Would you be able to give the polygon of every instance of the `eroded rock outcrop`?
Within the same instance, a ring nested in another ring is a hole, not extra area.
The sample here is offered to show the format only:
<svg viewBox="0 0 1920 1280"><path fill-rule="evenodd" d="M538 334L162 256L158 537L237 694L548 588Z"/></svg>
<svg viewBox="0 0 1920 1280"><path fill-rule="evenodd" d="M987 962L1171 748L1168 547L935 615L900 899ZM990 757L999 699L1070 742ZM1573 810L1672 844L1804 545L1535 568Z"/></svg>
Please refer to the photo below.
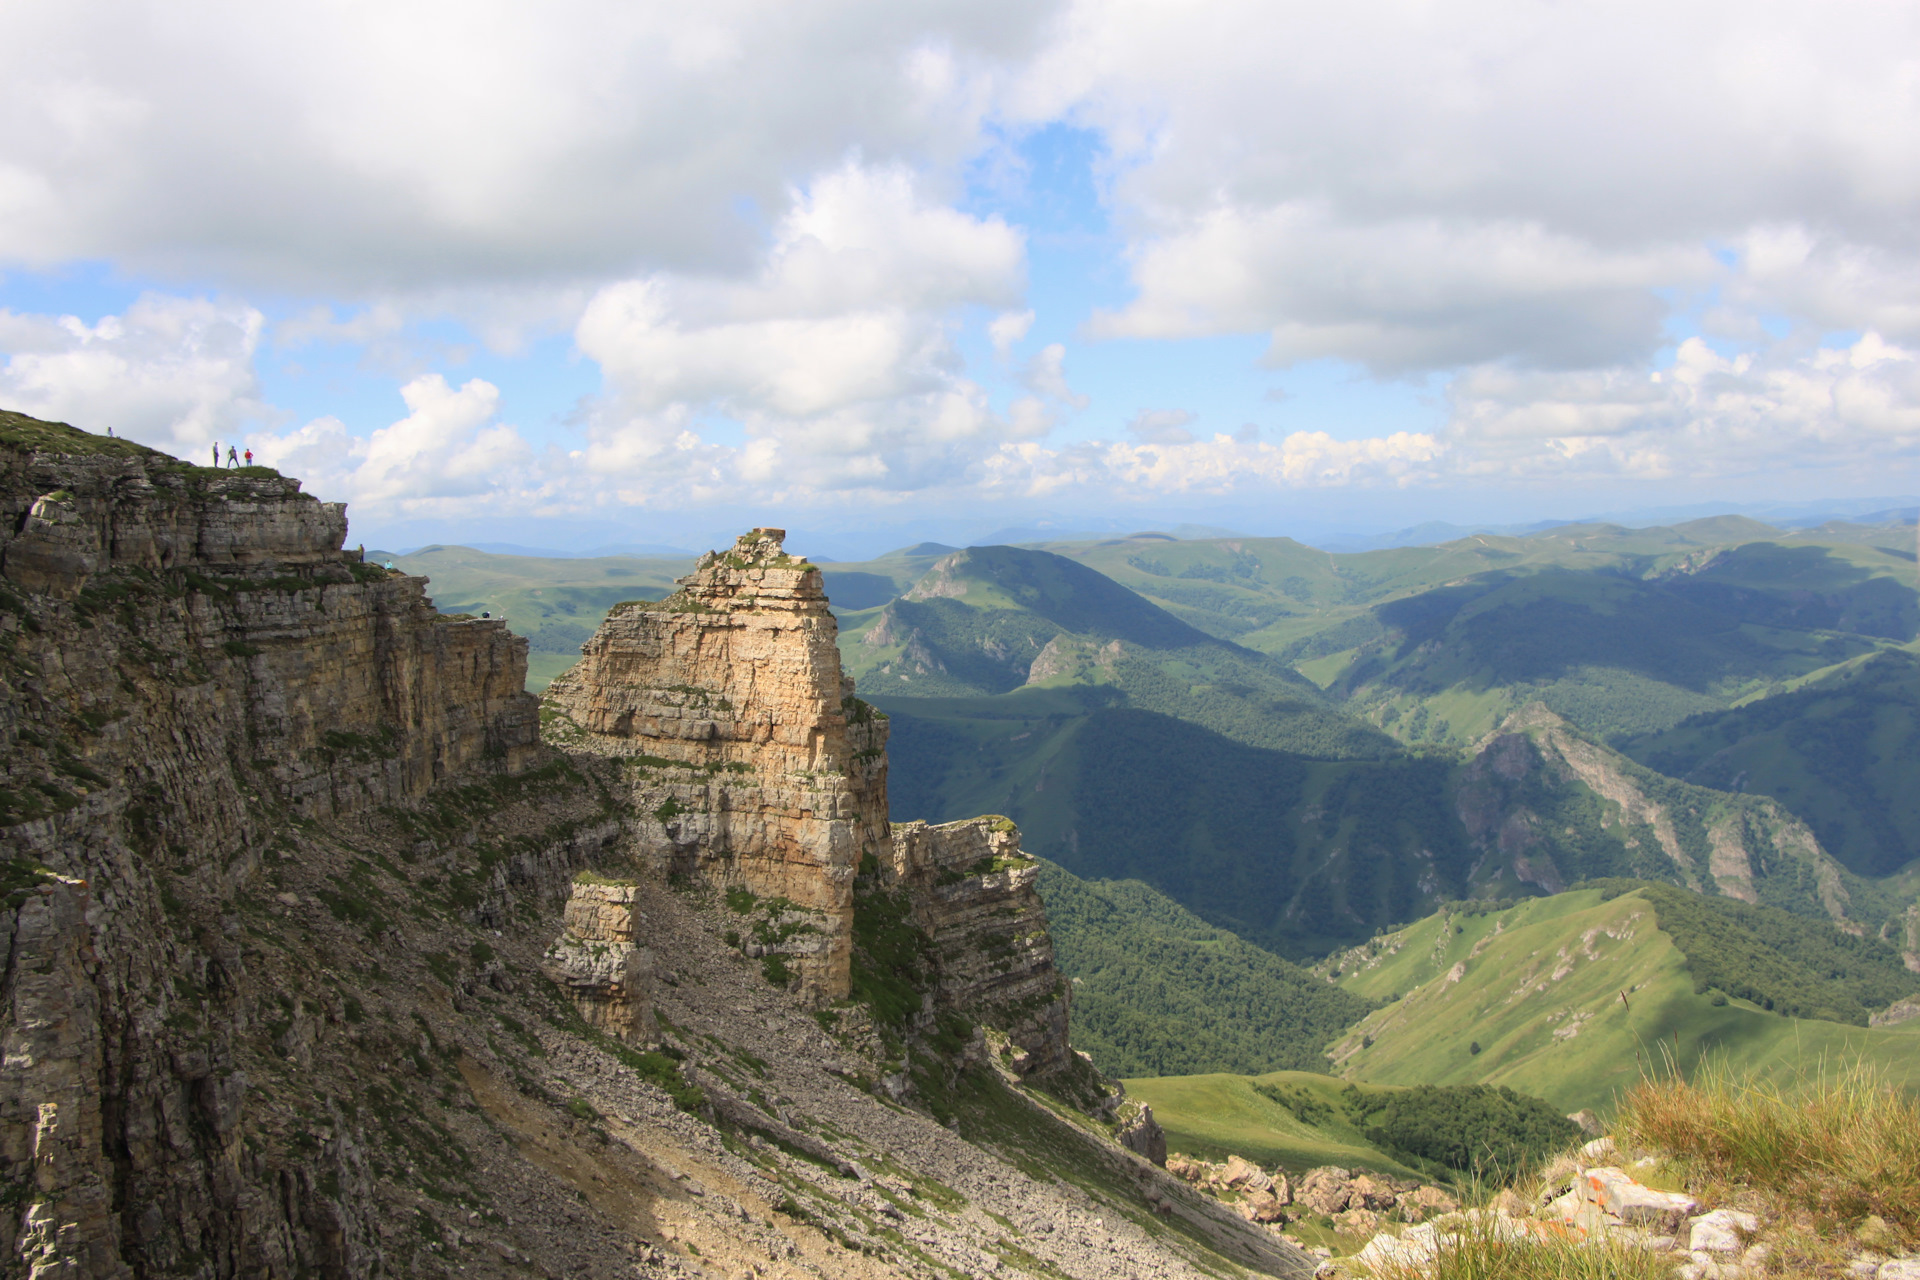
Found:
<svg viewBox="0 0 1920 1280"><path fill-rule="evenodd" d="M783 551L781 530L756 529L723 553L709 553L666 601L617 605L583 650L582 660L548 689L547 704L569 719L575 735L564 743L620 759L632 810L654 818L639 834L639 853L666 874L696 874L808 912L813 922L784 939L799 991L818 1000L847 995L853 877L863 856L877 855L886 843L884 721L856 702L841 674L834 624L816 567Z"/></svg>
<svg viewBox="0 0 1920 1280"><path fill-rule="evenodd" d="M990 815L946 824L907 823L894 826L878 870L878 888L904 890L915 921L931 941L935 968L933 991L936 1008L958 1010L1007 1034L1009 1065L1021 1076L1058 1073L1074 1065L1068 1041L1069 983L1056 967L1043 904L1035 889L1039 864L1021 850L1018 828L1007 818Z"/></svg>
<svg viewBox="0 0 1920 1280"><path fill-rule="evenodd" d="M633 1044L649 1041L654 1026L651 1007L652 953L636 941L638 888L634 883L585 873L575 877L563 914L564 927L543 958L543 970L568 993L588 1024Z"/></svg>
<svg viewBox="0 0 1920 1280"><path fill-rule="evenodd" d="M1043 907L1034 886L1038 865L1021 851L1015 824L997 816L945 824L889 824L886 791L887 719L859 700L841 670L833 618L816 567L784 551L782 530L756 528L725 552L709 553L666 601L617 606L583 651L583 659L546 694L550 735L572 748L620 761L626 806L639 816L639 855L664 873L696 875L724 889L741 917L737 944L769 974L817 1003L849 995L856 874L878 910L900 909L928 941L932 962L925 1017L952 1011L1005 1034L1007 1063L1022 1077L1077 1068L1067 1037L1068 985L1055 967Z"/></svg>
<svg viewBox="0 0 1920 1280"><path fill-rule="evenodd" d="M326 1151L281 1148L249 1109L248 1037L299 1066L326 1025L322 1003L255 982L267 866L303 855L314 822L401 812L456 780L512 777L538 757L537 701L523 692L526 644L499 625L441 619L417 579L388 573L343 550L344 512L263 469L229 473L189 466L138 446L0 412L0 858L8 883L0 925L6 946L0 1067L0 1179L14 1208L0 1229L0 1251L24 1274L367 1272L379 1254L353 1192L355 1140L342 1136ZM341 917L385 927L374 897L344 874L326 890Z"/></svg>

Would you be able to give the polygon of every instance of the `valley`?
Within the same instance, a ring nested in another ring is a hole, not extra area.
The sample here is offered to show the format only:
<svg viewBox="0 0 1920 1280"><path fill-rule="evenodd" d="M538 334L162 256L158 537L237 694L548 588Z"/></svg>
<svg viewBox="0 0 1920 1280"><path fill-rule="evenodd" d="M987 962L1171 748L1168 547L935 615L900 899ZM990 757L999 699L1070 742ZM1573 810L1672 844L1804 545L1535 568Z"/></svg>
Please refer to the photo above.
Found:
<svg viewBox="0 0 1920 1280"><path fill-rule="evenodd" d="M21 1218L10 1253L107 1275L629 1274L1306 1276L1384 1221L1372 1208L1309 1213L1273 1190L1326 1165L1403 1218L1548 1160L1646 1081L1724 1072L1792 1088L1840 1062L1872 1070L1895 1092L1920 1090L1920 878L1911 795L1916 608L1906 527L1783 531L1727 519L1652 530L1566 526L1538 535L1333 555L1281 539L1133 537L1045 547L915 547L863 564L817 566L765 528L700 557L538 558L435 545L406 556L345 551L346 514L266 467L217 471L16 414L0 421L12 534L1 548L9 1016L0 1151Z"/></svg>

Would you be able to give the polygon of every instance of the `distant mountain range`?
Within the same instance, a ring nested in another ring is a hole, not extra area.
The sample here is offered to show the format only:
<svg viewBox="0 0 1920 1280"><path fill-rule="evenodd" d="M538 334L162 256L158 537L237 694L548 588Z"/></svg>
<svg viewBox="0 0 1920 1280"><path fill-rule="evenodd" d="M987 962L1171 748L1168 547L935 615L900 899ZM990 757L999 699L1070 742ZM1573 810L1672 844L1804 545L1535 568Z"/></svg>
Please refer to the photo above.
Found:
<svg viewBox="0 0 1920 1280"><path fill-rule="evenodd" d="M914 544L874 560L825 566L847 669L893 720L892 790L897 814L936 820L993 810L1018 820L1031 847L1080 877L1141 880L1210 923L1284 956L1313 957L1459 897L1540 894L1590 876L1639 875L1900 933L1920 896L1920 800L1910 762L1920 757L1919 610L1911 526L1841 523L1794 531L1724 514L1651 529L1588 523L1347 555L1277 538L1178 538L1160 531L1024 548ZM670 557L543 560L439 546L402 559L448 611L503 613L532 640L535 679L565 668L613 601L664 595L692 562Z"/></svg>

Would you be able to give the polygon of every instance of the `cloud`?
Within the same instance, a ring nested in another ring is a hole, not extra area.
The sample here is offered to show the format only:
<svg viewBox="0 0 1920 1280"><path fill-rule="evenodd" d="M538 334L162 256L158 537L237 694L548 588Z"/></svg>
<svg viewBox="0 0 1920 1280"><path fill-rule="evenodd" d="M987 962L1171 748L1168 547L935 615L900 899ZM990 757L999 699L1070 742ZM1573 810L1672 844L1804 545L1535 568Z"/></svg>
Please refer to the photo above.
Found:
<svg viewBox="0 0 1920 1280"><path fill-rule="evenodd" d="M1004 445L983 466L982 491L1001 497L1058 498L1071 493L1098 499L1211 495L1254 495L1278 490L1354 486L1398 486L1433 477L1446 446L1430 434L1402 432L1380 437L1341 441L1323 432L1301 430L1270 444L1247 434L1151 443L1095 441L1063 450L1030 443Z"/></svg>
<svg viewBox="0 0 1920 1280"><path fill-rule="evenodd" d="M1699 338L1682 343L1671 369L1652 371L1624 368L1568 373L1522 373L1494 366L1468 371L1449 388L1450 422L1445 435L1453 452L1453 469L1462 474L1523 479L1541 476L1716 480L1790 469L1806 476L1885 478L1888 467L1920 459L1920 350L1895 346L1871 332L1848 346L1797 352L1786 346L1760 354L1721 355Z"/></svg>
<svg viewBox="0 0 1920 1280"><path fill-rule="evenodd" d="M925 200L907 170L848 162L794 194L761 270L747 281L661 272L603 287L588 304L574 333L580 350L601 365L607 390L590 408L590 457L606 472L646 473L661 482L724 486L731 477L788 492L816 489L915 489L964 470L981 448L1046 427L1025 413L995 416L981 387L964 376L948 318L961 305L1006 306L1024 286L1024 238L998 218L975 218ZM737 454L719 453L699 442L703 422L737 422L750 440ZM1040 358L1061 388L1059 352Z"/></svg>
<svg viewBox="0 0 1920 1280"><path fill-rule="evenodd" d="M1149 444L1184 445L1193 441L1193 434L1184 428L1197 417L1189 410L1144 410L1128 423L1126 431L1137 442Z"/></svg>
<svg viewBox="0 0 1920 1280"><path fill-rule="evenodd" d="M1734 305L1836 327L1909 335L1920 252L1910 213L1920 202L1920 114L1911 90L1920 19L1908 6L1710 0L1681 9L1647 0L1584 7L1497 0L1417 7L1377 0L1330 6L1295 0L1226 0L1172 7L1141 0L1076 0L1052 41L1008 92L1008 111L1037 124L1066 117L1106 139L1109 197L1128 242L1135 297L1094 322L1095 333L1159 337L1229 332L1270 333L1273 363L1337 356L1387 375L1499 361L1544 369L1601 368L1651 357L1669 317L1717 285ZM1722 246L1738 251L1725 267L1706 256Z"/></svg>
<svg viewBox="0 0 1920 1280"><path fill-rule="evenodd" d="M988 328L989 336L997 356L1003 360L1008 358L1012 347L1024 339L1037 316L1032 309L1019 312L1004 312L991 321Z"/></svg>
<svg viewBox="0 0 1920 1280"><path fill-rule="evenodd" d="M1324 203L1302 203L1261 210L1223 209L1204 214L1179 232L1136 245L1131 258L1139 296L1120 311L1096 313L1090 331L1097 337L1176 338L1265 330L1272 336L1266 360L1277 367L1327 357L1350 359L1386 375L1504 359L1538 367L1580 367L1650 356L1661 343L1668 307L1655 295L1656 288L1707 284L1722 273L1706 248L1606 252L1535 225L1411 217L1370 224L1342 221Z"/></svg>
<svg viewBox="0 0 1920 1280"><path fill-rule="evenodd" d="M735 269L749 262L763 232L756 209L778 209L788 184L857 150L873 161L947 172L981 146L979 124L1007 67L1029 55L1053 10L1004 0L903 4L841 0L804 5L726 0L696 6L568 0L540 7L416 0L346 11L320 0L296 0L246 11L108 0L24 0L0 10L0 45L17 53L0 97L0 264L106 259L154 270L210 273L236 287L325 288L353 296L537 280L598 281L637 269Z"/></svg>
<svg viewBox="0 0 1920 1280"><path fill-rule="evenodd" d="M43 418L68 421L93 432L112 428L120 435L197 461L215 439L233 440L247 423L273 416L263 401L253 362L265 322L262 313L242 303L146 294L119 315L108 315L90 326L79 318L0 312L0 349L10 353L0 372L0 404Z"/></svg>
<svg viewBox="0 0 1920 1280"><path fill-rule="evenodd" d="M341 421L327 416L281 434L257 433L247 439L260 462L304 479L308 490L332 499L345 499L390 520L396 514L465 513L478 505L524 511L537 500L539 479L532 450L514 427L495 422L500 396L496 386L476 378L455 389L436 373L415 378L400 389L410 414L366 437L355 437Z"/></svg>

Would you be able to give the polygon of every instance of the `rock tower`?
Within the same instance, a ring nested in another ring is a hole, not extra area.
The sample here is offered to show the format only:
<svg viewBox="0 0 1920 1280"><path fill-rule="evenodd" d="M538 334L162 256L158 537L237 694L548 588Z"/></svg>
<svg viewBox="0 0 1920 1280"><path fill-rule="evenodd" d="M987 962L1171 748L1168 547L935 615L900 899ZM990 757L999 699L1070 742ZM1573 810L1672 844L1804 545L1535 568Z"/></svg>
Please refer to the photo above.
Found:
<svg viewBox="0 0 1920 1280"><path fill-rule="evenodd" d="M551 686L546 701L569 718L580 737L569 743L564 727L554 735L560 745L583 746L621 759L638 827L637 853L665 874L696 875L777 903L783 946L803 995L836 1000L848 994L854 875L863 858L882 853L888 832L885 786L885 720L857 701L841 672L834 623L817 566L784 552L784 530L761 528L744 535L727 551L706 554L675 594L662 601L618 604L583 650L583 659Z"/></svg>

